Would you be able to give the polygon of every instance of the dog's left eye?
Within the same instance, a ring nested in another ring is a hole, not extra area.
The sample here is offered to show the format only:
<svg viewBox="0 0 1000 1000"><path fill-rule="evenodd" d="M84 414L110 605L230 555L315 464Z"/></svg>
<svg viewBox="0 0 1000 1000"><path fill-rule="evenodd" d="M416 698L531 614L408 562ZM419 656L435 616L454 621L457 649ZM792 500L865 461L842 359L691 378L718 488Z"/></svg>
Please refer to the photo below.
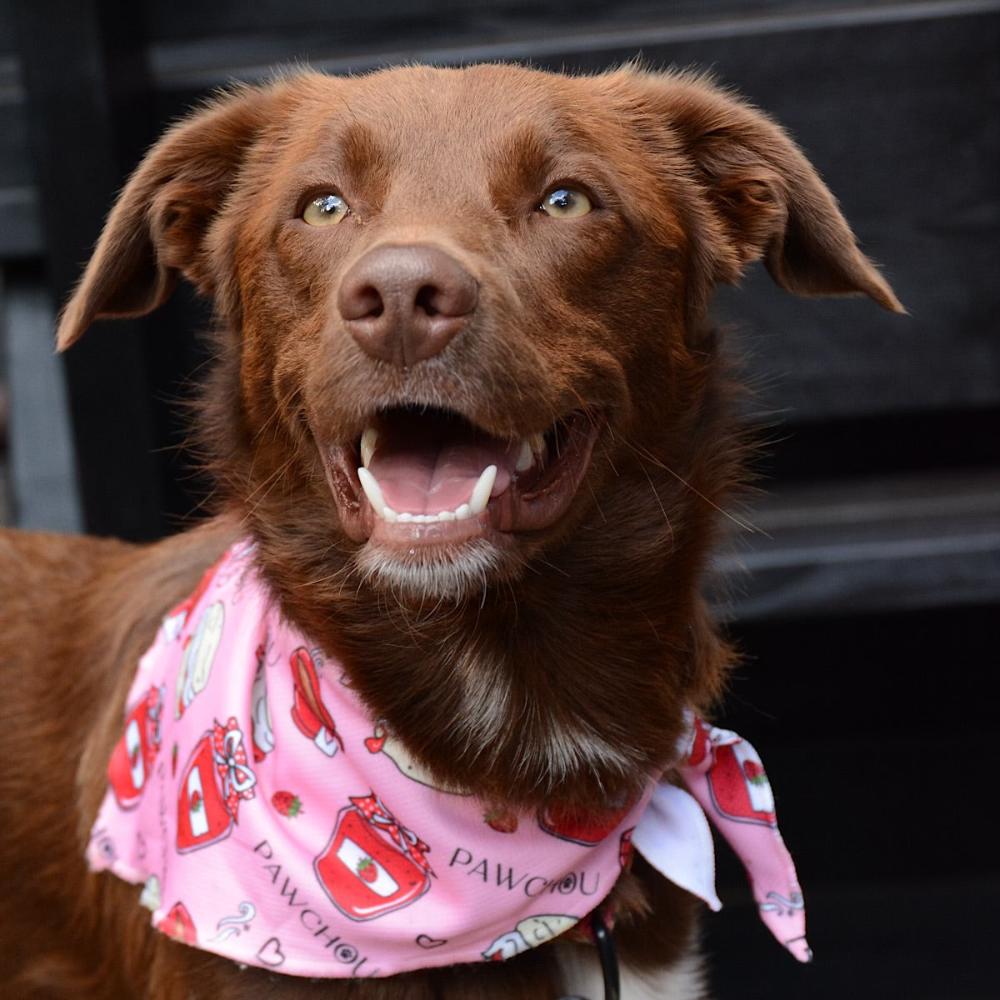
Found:
<svg viewBox="0 0 1000 1000"><path fill-rule="evenodd" d="M572 188L560 187L548 193L539 205L539 209L554 218L563 219L577 218L587 214L592 210L592 204L588 196L583 192Z"/></svg>
<svg viewBox="0 0 1000 1000"><path fill-rule="evenodd" d="M327 226L334 225L342 221L350 211L348 204L341 196L333 193L327 193L319 196L310 201L303 211L301 218L308 224L312 226Z"/></svg>

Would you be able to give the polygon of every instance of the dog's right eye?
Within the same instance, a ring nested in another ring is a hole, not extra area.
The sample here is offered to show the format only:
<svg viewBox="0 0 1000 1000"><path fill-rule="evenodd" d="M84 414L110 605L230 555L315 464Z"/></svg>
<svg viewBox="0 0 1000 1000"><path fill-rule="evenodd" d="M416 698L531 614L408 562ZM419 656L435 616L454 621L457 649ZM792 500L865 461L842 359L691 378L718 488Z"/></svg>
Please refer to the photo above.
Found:
<svg viewBox="0 0 1000 1000"><path fill-rule="evenodd" d="M593 206L591 200L584 192L577 189L565 187L559 187L549 192L537 208L552 218L561 219L571 219L581 217L591 212Z"/></svg>
<svg viewBox="0 0 1000 1000"><path fill-rule="evenodd" d="M348 204L341 196L333 193L329 193L313 198L304 209L301 218L308 224L316 227L335 225L342 221L350 211Z"/></svg>

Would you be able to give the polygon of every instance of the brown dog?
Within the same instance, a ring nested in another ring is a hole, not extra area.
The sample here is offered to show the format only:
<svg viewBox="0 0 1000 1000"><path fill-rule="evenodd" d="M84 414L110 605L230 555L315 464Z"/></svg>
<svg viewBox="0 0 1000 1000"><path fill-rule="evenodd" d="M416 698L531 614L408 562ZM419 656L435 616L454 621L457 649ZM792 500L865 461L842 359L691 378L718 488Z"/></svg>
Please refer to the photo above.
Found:
<svg viewBox="0 0 1000 1000"><path fill-rule="evenodd" d="M732 653L712 627L698 589L720 507L740 480L741 439L730 416L730 391L705 314L712 289L762 257L776 283L797 294L866 294L886 309L901 310L892 290L860 252L831 195L794 143L767 117L698 76L622 70L583 79L497 65L457 70L405 68L347 80L307 74L224 95L171 130L150 152L123 192L58 329L59 348L68 348L95 319L142 315L162 304L181 275L216 303L219 359L206 393L202 429L222 499L216 519L154 546L10 533L0 537L4 723L2 727L3 975L7 996L170 997L546 998L575 990L596 997L593 950L584 945L546 945L506 962L433 970L380 981L311 981L246 969L153 932L133 886L86 870L83 855L136 663L164 614L234 538L249 531L259 544L259 563L284 612L314 643L342 661L355 689L427 774L503 807L603 810L671 760L686 705L705 711L719 694ZM615 888L626 997L700 997L692 900L639 861ZM358 481L364 463L376 483Z"/></svg>

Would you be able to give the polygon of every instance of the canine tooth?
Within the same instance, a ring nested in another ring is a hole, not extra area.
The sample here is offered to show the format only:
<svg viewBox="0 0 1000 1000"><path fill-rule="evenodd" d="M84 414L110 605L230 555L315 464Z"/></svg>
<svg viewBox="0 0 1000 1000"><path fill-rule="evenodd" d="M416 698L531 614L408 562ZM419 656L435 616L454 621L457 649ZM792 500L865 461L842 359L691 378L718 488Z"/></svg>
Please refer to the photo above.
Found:
<svg viewBox="0 0 1000 1000"><path fill-rule="evenodd" d="M398 521L402 523L410 523L414 521L414 515L409 512L400 512L397 517Z"/></svg>
<svg viewBox="0 0 1000 1000"><path fill-rule="evenodd" d="M463 520L472 517L473 513L469 503L464 503L454 510L454 515L456 520Z"/></svg>
<svg viewBox="0 0 1000 1000"><path fill-rule="evenodd" d="M399 516L395 510L387 505L384 505L382 512L383 519L390 523L394 523L398 520Z"/></svg>
<svg viewBox="0 0 1000 1000"><path fill-rule="evenodd" d="M367 469L373 456L378 437L378 433L375 428L370 426L365 428L361 438L360 447L362 466Z"/></svg>
<svg viewBox="0 0 1000 1000"><path fill-rule="evenodd" d="M439 521L454 521L456 518L455 512L451 510L445 510L439 512L435 518Z"/></svg>
<svg viewBox="0 0 1000 1000"><path fill-rule="evenodd" d="M490 465L483 470L471 494L468 505L473 514L479 514L485 510L493 487L495 482L498 470L496 465Z"/></svg>
<svg viewBox="0 0 1000 1000"><path fill-rule="evenodd" d="M534 463L535 457L531 442L526 438L522 440L515 468L516 472L523 472L530 468Z"/></svg>
<svg viewBox="0 0 1000 1000"><path fill-rule="evenodd" d="M541 460L545 455L547 449L543 433L534 433L528 439L536 459Z"/></svg>
<svg viewBox="0 0 1000 1000"><path fill-rule="evenodd" d="M381 489L376 478L366 468L362 467L357 470L359 480L364 491L372 506L376 512L380 512L386 506Z"/></svg>

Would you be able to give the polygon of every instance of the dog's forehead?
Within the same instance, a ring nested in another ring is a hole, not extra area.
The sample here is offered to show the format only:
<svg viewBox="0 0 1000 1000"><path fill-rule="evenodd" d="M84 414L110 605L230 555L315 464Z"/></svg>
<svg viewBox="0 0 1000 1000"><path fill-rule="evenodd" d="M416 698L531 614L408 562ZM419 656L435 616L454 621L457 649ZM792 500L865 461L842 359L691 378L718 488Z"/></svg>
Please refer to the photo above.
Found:
<svg viewBox="0 0 1000 1000"><path fill-rule="evenodd" d="M600 155L606 148L608 130L614 128L613 118L594 79L569 77L511 66L478 66L465 69L411 67L384 71L360 78L320 80L307 101L310 126L307 130L313 159L325 160L359 173L376 168L391 172L394 179L409 177L437 187L467 188L494 181L498 173L513 174L542 167L542 161L580 154Z"/></svg>

